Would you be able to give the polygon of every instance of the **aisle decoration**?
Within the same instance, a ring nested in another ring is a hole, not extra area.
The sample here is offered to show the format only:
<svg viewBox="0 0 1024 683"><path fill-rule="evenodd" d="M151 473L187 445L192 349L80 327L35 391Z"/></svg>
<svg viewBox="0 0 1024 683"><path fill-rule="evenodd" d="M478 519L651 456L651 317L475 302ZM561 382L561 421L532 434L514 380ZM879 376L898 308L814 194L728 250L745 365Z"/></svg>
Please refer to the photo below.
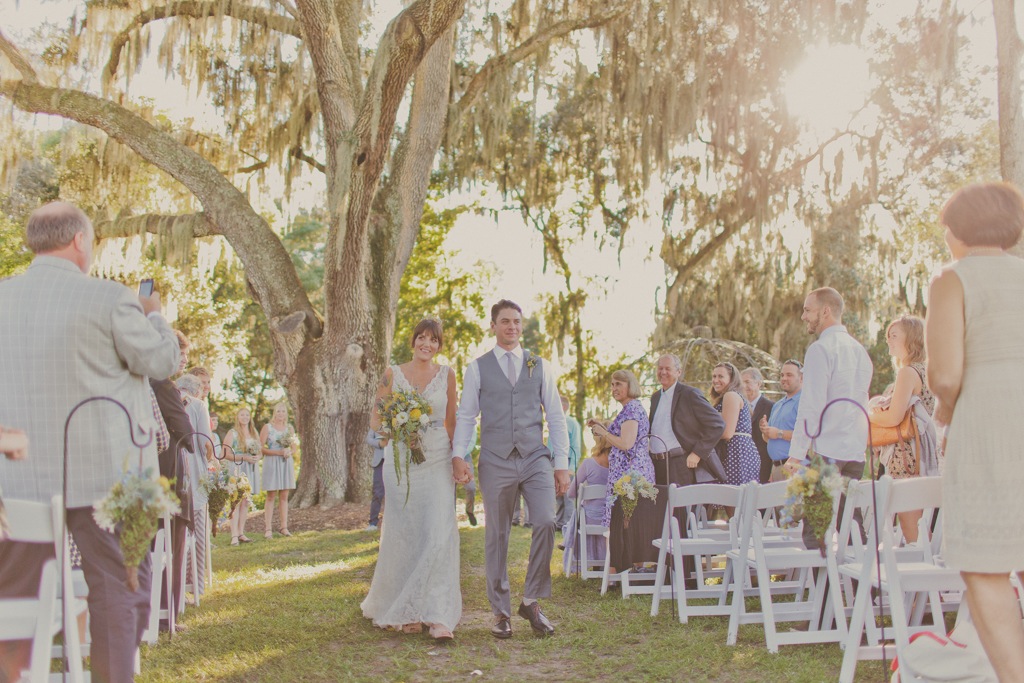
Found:
<svg viewBox="0 0 1024 683"><path fill-rule="evenodd" d="M842 494L845 482L837 467L824 461L821 456L814 453L809 464L803 466L789 478L787 488L787 499L782 511L781 523L783 527L794 527L802 520L810 526L815 538L822 542L822 553L824 553L825 535L832 521L833 505L834 498Z"/></svg>
<svg viewBox="0 0 1024 683"><path fill-rule="evenodd" d="M647 481L645 477L635 470L629 470L613 484L613 504L615 498L621 499L624 519L624 528L628 528L630 519L638 504L640 497L646 498L652 501L656 501L658 491L652 482Z"/></svg>
<svg viewBox="0 0 1024 683"><path fill-rule="evenodd" d="M421 464L426 460L422 447L422 436L430 424L432 408L420 393L414 390L397 390L378 401L377 412L381 420L380 432L395 442L394 455L394 463L397 481L401 484L403 463L406 477L406 503L408 500L410 489L409 478L410 464Z"/></svg>
<svg viewBox="0 0 1024 683"><path fill-rule="evenodd" d="M217 467L210 470L201 483L201 487L208 497L208 506L209 516L212 521L211 532L216 537L217 529L217 521L224 511L226 506L230 505L228 516L232 514L240 501L252 491L251 483L246 475L242 473L230 473L227 467Z"/></svg>
<svg viewBox="0 0 1024 683"><path fill-rule="evenodd" d="M134 592L138 590L138 567L149 551L151 542L156 533L158 520L163 516L175 514L180 511L179 501L172 489L171 483L165 476L155 477L153 468L146 468L139 474L129 469L126 462L123 475L104 498L94 503L94 519L101 528L111 533L120 528L119 543L123 555L128 587Z"/></svg>

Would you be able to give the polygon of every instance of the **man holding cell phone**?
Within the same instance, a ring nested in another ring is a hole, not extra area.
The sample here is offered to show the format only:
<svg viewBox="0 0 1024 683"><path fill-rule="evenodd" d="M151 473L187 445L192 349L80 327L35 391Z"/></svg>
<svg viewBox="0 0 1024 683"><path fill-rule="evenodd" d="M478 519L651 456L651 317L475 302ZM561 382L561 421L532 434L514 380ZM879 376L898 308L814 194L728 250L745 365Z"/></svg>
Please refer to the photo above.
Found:
<svg viewBox="0 0 1024 683"><path fill-rule="evenodd" d="M97 681L132 681L135 653L149 615L150 564L147 557L139 567L139 590L132 592L125 583L124 561L116 534L105 531L93 520L93 502L104 497L121 476L127 457L129 466L158 468L155 437L140 451L132 442L145 443L156 427L147 377L165 379L179 367L178 341L161 313L160 298L149 283L140 295L119 283L88 276L95 236L91 222L79 208L64 202L53 202L36 209L29 218L25 242L36 255L27 272L0 282L0 387L0 424L22 427L32 447L27 457L19 462L0 458L0 486L9 495L45 503L63 491L65 420L78 403L93 397L109 397L126 406L135 432L131 434L123 412L108 401L89 402L75 413L68 429L66 523L79 549L89 593L92 676ZM0 541L0 597L27 597L38 592L40 569L52 547Z"/></svg>

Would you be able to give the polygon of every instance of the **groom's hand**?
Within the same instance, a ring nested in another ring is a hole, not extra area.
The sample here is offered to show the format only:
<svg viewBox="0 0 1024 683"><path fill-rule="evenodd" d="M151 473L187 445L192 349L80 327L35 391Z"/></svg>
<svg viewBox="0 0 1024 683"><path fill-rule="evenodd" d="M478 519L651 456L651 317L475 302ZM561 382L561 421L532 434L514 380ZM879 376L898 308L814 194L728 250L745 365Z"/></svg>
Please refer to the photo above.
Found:
<svg viewBox="0 0 1024 683"><path fill-rule="evenodd" d="M472 473L468 465L464 459L460 458L452 458L453 476L456 483L461 484L466 484L472 481Z"/></svg>
<svg viewBox="0 0 1024 683"><path fill-rule="evenodd" d="M559 469L554 471L555 491L555 495L558 496L564 495L568 490L570 482L569 472L568 469Z"/></svg>

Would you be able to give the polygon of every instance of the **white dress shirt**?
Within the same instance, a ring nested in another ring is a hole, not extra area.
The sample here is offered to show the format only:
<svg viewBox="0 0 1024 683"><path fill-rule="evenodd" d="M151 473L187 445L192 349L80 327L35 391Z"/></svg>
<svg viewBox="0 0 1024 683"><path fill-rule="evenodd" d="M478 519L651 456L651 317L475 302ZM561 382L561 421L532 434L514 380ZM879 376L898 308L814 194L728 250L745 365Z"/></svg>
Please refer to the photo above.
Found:
<svg viewBox="0 0 1024 683"><path fill-rule="evenodd" d="M812 434L818 430L819 420L822 424L821 433L814 441L817 454L834 460L864 462L869 428L866 417L857 406L845 401L832 405L821 422L822 411L829 402L838 398L852 399L866 409L873 365L863 345L850 335L845 326L837 324L825 329L805 353L802 393L788 457L805 461L811 441L804 428Z"/></svg>
<svg viewBox="0 0 1024 683"><path fill-rule="evenodd" d="M671 417L673 396L677 384L673 383L667 390L663 389L656 409L653 416L650 428L651 439L650 444L650 450L652 454L665 452L681 447L672 427Z"/></svg>
<svg viewBox="0 0 1024 683"><path fill-rule="evenodd" d="M542 370L542 385L541 390L542 404L548 431L548 447L552 452L554 463L554 469L568 469L569 453L569 443L566 423L555 381L550 364L545 360L538 357ZM480 411L480 378L477 360L473 360L466 368L453 441L452 458L461 457L467 452L473 437ZM506 373L507 363L506 353L511 353L517 379L523 371L524 359L522 346L518 346L510 352L496 346L493 351L502 372Z"/></svg>

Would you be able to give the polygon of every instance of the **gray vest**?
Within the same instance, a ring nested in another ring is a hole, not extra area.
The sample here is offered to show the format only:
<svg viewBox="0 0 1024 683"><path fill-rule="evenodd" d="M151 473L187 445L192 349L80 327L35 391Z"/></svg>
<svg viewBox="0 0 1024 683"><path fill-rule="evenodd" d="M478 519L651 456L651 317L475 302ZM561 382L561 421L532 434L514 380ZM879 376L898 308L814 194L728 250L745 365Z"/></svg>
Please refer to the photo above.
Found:
<svg viewBox="0 0 1024 683"><path fill-rule="evenodd" d="M480 392L481 428L480 437L481 453L488 453L506 460L515 449L525 458L541 452L549 458L550 453L542 438L543 429L542 398L543 365L538 357L531 373L527 363L531 357L528 351L524 351L524 362L515 387L511 385L501 365L493 352L489 352L477 359L480 381Z"/></svg>

